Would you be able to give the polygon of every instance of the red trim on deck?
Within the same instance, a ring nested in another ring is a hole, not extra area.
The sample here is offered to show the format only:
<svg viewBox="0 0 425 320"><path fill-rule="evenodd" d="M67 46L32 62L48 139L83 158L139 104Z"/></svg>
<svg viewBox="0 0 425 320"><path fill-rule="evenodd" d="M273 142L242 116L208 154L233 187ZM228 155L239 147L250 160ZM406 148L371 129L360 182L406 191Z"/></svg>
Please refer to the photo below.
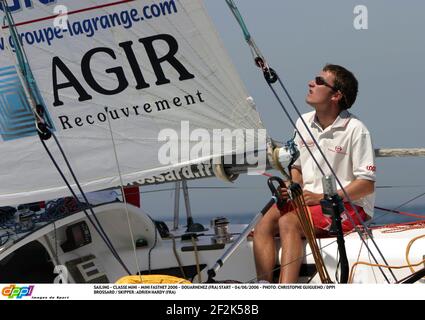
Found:
<svg viewBox="0 0 425 320"><path fill-rule="evenodd" d="M124 195L127 203L129 203L136 206L140 208L141 207L140 194L139 187L124 187Z"/></svg>

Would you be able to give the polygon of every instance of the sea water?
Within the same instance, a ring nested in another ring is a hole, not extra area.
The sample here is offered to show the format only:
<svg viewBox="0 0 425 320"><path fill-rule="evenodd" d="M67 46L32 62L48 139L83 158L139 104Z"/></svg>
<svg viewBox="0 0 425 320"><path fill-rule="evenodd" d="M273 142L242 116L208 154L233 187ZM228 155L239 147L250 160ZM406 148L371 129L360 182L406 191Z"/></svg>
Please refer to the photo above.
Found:
<svg viewBox="0 0 425 320"><path fill-rule="evenodd" d="M246 224L250 223L257 213L255 211L250 213L237 213L239 214L232 213L226 214L220 213L215 215L213 214L204 214L201 216L196 215L196 213L193 214L193 218L194 222L202 224L206 227L210 227L210 221L215 218L220 217L226 217L231 224ZM374 226L389 224L411 222L420 220L419 218L411 217L401 214L383 211L376 209L373 220L367 221ZM425 205L420 205L418 206L411 206L403 207L397 210L403 213L415 214L416 215L422 216L425 221ZM186 225L186 218L184 217L184 213L180 213L180 225ZM387 209L391 210L395 209L395 207L384 207ZM162 217L166 220L171 220L170 217Z"/></svg>

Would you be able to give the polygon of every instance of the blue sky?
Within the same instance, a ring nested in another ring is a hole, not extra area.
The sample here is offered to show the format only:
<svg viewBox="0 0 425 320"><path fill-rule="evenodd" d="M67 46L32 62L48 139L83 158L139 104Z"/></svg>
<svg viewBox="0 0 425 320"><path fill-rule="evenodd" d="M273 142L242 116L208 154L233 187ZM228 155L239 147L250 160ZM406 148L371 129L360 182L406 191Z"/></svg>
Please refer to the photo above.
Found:
<svg viewBox="0 0 425 320"><path fill-rule="evenodd" d="M375 148L424 147L422 122L425 117L424 100L422 96L425 86L425 62L425 44L423 40L425 3L411 0L402 1L367 0L363 1L339 0L265 0L259 1L235 0L253 37L270 64L280 75L302 113L312 110L304 101L307 90L307 82L315 76L326 63L341 64L352 70L359 80L359 96L351 111L367 125L372 135ZM205 0L206 6L233 61L250 94L254 97L263 122L271 136L278 140L286 140L290 138L293 129L265 83L262 75L252 62L252 57L241 31L224 0ZM264 177L243 176L231 186L212 179L189 182L189 186L230 186L238 189L224 190L192 190L190 194L193 215L216 215L255 212L262 208L269 196ZM424 158L381 158L377 160L378 172L378 186L408 186L403 188L378 188L376 204L385 207L394 208L425 191ZM173 214L173 192L147 193L143 198L144 208L153 214ZM353 11L357 5L364 5L368 10L368 30L356 30L352 24L356 16ZM425 196L410 204L416 206L425 206ZM161 189L165 186L153 187L143 190Z"/></svg>

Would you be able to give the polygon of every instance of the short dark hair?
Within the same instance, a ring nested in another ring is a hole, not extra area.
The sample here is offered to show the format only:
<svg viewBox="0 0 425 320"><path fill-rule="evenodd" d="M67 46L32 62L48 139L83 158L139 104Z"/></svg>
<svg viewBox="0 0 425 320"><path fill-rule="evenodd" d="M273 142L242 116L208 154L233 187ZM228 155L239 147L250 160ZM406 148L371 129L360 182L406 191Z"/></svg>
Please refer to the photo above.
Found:
<svg viewBox="0 0 425 320"><path fill-rule="evenodd" d="M331 64L327 64L323 69L324 72L331 72L335 76L334 87L341 91L343 98L339 101L339 105L341 109L349 109L353 105L356 100L357 95L358 91L358 82L352 72L341 66Z"/></svg>

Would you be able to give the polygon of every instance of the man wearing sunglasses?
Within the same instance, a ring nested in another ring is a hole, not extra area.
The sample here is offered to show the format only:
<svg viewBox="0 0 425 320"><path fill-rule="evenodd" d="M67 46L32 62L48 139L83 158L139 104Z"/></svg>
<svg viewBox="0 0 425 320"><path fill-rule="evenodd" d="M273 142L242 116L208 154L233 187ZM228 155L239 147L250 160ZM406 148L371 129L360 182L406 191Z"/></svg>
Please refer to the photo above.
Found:
<svg viewBox="0 0 425 320"><path fill-rule="evenodd" d="M321 155L309 132L310 131L338 177L345 190L356 207L359 215L355 211L346 199L342 190L338 190L338 194L343 198L346 211L342 215L343 232L351 231L354 227L347 215L351 216L355 224L359 224L373 215L375 182L375 169L374 152L369 132L363 123L347 111L355 102L358 90L358 83L354 75L344 67L329 64L324 67L320 74L308 83L308 93L305 101L315 110L302 116L306 126L300 118L296 123L297 133L296 142L300 151L300 156L292 167L291 173L294 182L298 183L303 187L304 199L309 208L317 235L327 235L331 224L331 218L322 214L320 202L323 197L322 174L317 165L324 171L325 175L331 175L331 171ZM280 210L275 206L270 209L257 225L254 231L254 253L258 279L272 282L272 275L276 260L276 252L274 236L279 233L282 250L280 275L279 282L288 283L293 283L297 282L304 254L303 234L299 220L289 201L284 209ZM282 190L282 195L287 198L287 190ZM316 163L307 148L311 151L317 162ZM305 144L300 137L304 138Z"/></svg>

